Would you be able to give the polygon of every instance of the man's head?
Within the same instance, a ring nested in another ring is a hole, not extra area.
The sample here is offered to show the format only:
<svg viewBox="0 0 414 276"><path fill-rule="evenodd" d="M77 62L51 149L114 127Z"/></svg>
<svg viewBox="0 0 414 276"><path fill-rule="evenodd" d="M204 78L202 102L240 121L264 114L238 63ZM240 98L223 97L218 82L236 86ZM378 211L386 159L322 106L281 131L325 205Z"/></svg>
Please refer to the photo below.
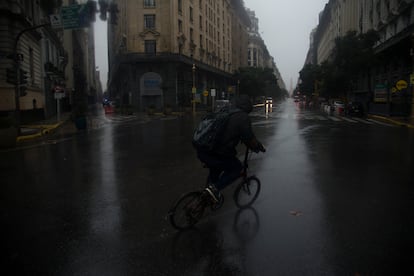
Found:
<svg viewBox="0 0 414 276"><path fill-rule="evenodd" d="M248 95L246 95L242 94L244 95L239 95L239 96L234 98L234 103L235 107L236 107L248 113L250 113L251 112L253 108L252 104Z"/></svg>

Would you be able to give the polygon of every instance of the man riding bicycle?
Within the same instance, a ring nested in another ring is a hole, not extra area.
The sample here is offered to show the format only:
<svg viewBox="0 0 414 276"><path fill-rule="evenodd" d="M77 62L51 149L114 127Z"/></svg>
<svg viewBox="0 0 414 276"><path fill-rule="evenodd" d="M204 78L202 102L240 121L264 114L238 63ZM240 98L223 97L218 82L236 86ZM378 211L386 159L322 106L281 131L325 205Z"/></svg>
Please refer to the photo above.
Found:
<svg viewBox="0 0 414 276"><path fill-rule="evenodd" d="M223 189L239 177L244 166L237 157L237 152L236 147L241 141L250 149L255 152L265 152L265 148L256 138L252 130L251 122L248 115L253 109L252 103L247 95L241 95L233 100L229 119L221 137L219 137L217 145L212 151L208 151L197 149L197 157L210 169L209 182L206 191L210 194L215 202L219 202L221 195L219 191Z"/></svg>

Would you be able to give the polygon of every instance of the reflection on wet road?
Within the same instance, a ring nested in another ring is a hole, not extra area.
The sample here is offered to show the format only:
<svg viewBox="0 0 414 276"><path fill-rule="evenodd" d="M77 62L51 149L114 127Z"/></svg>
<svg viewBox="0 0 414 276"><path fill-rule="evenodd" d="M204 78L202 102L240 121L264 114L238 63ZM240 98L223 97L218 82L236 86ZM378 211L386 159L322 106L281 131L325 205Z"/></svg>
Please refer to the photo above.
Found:
<svg viewBox="0 0 414 276"><path fill-rule="evenodd" d="M330 116L314 111L298 109L291 101L274 104L266 115L264 107L251 112L253 125L257 135L267 148L267 153L252 156L249 169L261 179L262 191L252 208L240 210L234 205L231 187L224 191L225 201L223 207L198 224L195 229L180 233L173 229L166 218L167 212L175 200L183 193L203 187L207 172L197 159L191 144L191 136L198 117L171 117L143 122L128 119L128 123L108 124L101 128L49 144L0 153L0 168L3 183L1 214L4 224L3 244L6 252L6 267L17 274L38 275L269 275L394 275L405 269L412 273L410 248L414 245L414 222L410 219L414 203L413 170L414 158L414 136L412 130L399 128L369 120Z"/></svg>

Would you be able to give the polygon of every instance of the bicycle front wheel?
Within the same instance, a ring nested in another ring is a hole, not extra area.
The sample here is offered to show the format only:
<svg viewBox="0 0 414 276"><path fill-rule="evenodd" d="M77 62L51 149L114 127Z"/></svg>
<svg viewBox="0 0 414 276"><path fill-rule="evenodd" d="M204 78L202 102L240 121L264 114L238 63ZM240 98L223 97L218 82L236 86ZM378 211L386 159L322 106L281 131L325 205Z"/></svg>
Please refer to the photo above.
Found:
<svg viewBox="0 0 414 276"><path fill-rule="evenodd" d="M194 191L196 192L191 192L184 195L178 200L170 211L169 214L170 221L173 227L179 230L184 230L189 228L196 224L202 216L204 212L206 205L202 195L202 191Z"/></svg>
<svg viewBox="0 0 414 276"><path fill-rule="evenodd" d="M261 186L260 180L256 177L255 176L251 176L247 178L246 178L236 189L234 193L234 198L236 205L240 208L245 208L250 206L257 198L259 194Z"/></svg>

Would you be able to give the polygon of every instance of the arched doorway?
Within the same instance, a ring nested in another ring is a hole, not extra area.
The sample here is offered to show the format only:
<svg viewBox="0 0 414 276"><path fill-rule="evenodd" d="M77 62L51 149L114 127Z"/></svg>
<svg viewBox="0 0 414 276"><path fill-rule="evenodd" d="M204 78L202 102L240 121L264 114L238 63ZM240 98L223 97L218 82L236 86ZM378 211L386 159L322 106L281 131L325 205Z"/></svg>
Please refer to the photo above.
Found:
<svg viewBox="0 0 414 276"><path fill-rule="evenodd" d="M151 107L152 108L161 109L163 104L163 91L161 87L162 82L162 78L158 73L152 72L147 73L143 74L140 80L141 102L142 104L140 109L145 110Z"/></svg>

